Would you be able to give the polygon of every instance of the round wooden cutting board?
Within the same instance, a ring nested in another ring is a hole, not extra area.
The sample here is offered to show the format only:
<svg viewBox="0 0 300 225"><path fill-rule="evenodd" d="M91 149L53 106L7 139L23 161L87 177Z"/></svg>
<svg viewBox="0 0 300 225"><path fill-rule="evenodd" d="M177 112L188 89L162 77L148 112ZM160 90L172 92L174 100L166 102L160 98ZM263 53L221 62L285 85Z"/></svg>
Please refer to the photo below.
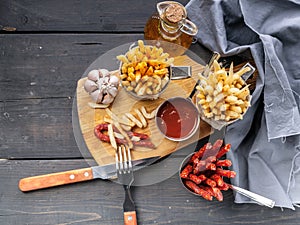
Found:
<svg viewBox="0 0 300 225"><path fill-rule="evenodd" d="M99 165L105 165L114 162L115 151L109 143L102 142L95 136L94 131L95 126L103 122L103 119L106 114L105 109L93 109L87 104L92 101L89 95L85 90L83 86L85 81L88 78L84 77L78 81L77 90L77 108L80 127L85 143L91 154ZM125 90L119 87L119 92L113 103L109 108L114 113L119 116L127 112L133 112L135 108L145 107L148 112L149 112L155 109L165 100L175 96L188 97L196 82L198 73L203 70L204 66L197 63L185 55L181 56L175 57L174 65L179 66L192 66L192 77L187 79L177 80L172 80L164 93L156 100L138 101L126 93ZM146 129L134 128L134 131L148 134L151 138L152 143L154 143L156 147L155 149L151 149L143 147L135 147L132 151L132 159L140 159L155 156L163 157L177 150L197 141L202 138L206 137L212 133L212 129L208 124L201 120L199 130L188 140L180 142L171 141L163 137L163 136L156 127L154 118L153 120L148 120L148 125ZM119 73L116 70L115 73Z"/></svg>

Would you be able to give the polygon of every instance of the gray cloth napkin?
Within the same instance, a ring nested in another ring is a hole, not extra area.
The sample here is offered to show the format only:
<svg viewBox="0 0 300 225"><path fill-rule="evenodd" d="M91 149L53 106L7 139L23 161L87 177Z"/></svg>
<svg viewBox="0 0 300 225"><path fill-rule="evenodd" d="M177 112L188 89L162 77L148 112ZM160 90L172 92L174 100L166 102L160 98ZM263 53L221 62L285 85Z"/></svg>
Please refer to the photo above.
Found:
<svg viewBox="0 0 300 225"><path fill-rule="evenodd" d="M275 1L271 0L233 0L223 1L191 0L186 6L189 19L197 25L199 30L197 37L199 42L211 50L219 52L223 56L228 56L250 52L256 64L259 74L253 94L250 107L243 119L227 127L225 137L225 141L232 144L232 149L227 157L233 161L233 168L237 173L237 177L232 180L234 184L275 200L276 206L294 209L300 202L300 115L299 111L300 93L300 2L296 0ZM236 193L235 198L235 203L254 203L250 200Z"/></svg>

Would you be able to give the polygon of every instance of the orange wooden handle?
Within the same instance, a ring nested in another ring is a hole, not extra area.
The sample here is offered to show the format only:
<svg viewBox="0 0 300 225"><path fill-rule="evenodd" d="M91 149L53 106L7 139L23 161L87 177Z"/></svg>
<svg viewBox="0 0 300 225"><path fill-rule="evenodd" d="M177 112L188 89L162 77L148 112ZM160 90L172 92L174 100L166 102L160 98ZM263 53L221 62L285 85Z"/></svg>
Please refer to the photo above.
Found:
<svg viewBox="0 0 300 225"><path fill-rule="evenodd" d="M124 212L124 225L137 225L137 222L136 211L132 211L128 212Z"/></svg>
<svg viewBox="0 0 300 225"><path fill-rule="evenodd" d="M79 182L83 181L92 180L93 178L92 169L90 168L86 168L82 169L72 170L68 171L49 174L31 177L24 178L19 181L19 189L24 192L29 191L41 189L51 187Z"/></svg>

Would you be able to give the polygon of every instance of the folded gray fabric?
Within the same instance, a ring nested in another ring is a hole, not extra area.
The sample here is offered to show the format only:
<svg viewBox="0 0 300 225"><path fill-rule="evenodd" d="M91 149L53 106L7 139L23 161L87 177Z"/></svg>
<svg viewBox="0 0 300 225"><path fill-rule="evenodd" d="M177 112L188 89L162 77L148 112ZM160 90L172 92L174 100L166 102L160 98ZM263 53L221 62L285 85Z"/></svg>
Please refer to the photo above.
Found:
<svg viewBox="0 0 300 225"><path fill-rule="evenodd" d="M243 119L227 127L225 137L225 141L232 144L232 149L228 156L233 162L233 168L237 173L237 177L231 183L275 200L276 206L294 209L300 202L300 114L299 110L300 96L300 2L295 0L277 1L267 0L263 1L257 0L239 0L221 1L191 0L186 6L188 17L200 28L197 37L199 42L211 50L219 52L223 56L228 56L250 52L256 64L259 74L253 94L250 107ZM252 201L236 193L235 202L240 203L253 203Z"/></svg>

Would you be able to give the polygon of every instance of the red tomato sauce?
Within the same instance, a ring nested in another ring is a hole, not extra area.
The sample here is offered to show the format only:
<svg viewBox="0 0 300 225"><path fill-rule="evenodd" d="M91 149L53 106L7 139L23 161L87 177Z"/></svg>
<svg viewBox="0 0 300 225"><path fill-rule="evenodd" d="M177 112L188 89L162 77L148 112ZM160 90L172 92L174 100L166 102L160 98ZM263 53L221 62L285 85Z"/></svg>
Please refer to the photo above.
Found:
<svg viewBox="0 0 300 225"><path fill-rule="evenodd" d="M162 104L157 113L157 125L161 132L167 136L173 138L183 138L189 135L194 129L197 124L198 120L198 110L194 107L193 103L183 98L174 98L168 100Z"/></svg>

